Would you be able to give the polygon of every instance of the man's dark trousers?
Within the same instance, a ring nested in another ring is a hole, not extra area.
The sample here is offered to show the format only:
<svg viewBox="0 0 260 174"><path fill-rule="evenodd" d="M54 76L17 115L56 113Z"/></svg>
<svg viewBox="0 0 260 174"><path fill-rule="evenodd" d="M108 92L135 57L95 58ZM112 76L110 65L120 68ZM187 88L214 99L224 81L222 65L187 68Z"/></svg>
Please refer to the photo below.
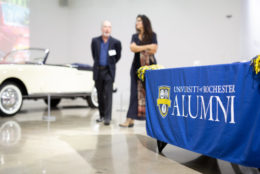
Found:
<svg viewBox="0 0 260 174"><path fill-rule="evenodd" d="M102 67L99 68L98 76L97 80L95 82L96 90L97 88L99 107L100 117L103 118L104 118L105 123L109 123L111 119L112 105L112 96L113 84L113 80L109 72L108 68Z"/></svg>

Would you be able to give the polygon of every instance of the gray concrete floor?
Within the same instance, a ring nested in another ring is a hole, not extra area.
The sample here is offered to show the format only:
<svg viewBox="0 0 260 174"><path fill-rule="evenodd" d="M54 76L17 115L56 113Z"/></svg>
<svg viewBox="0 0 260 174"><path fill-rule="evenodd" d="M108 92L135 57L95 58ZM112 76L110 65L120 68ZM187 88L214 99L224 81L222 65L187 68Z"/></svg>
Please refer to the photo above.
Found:
<svg viewBox="0 0 260 174"><path fill-rule="evenodd" d="M117 125L125 120L126 111L117 109L121 107L114 106L111 126L105 126L101 123L95 121L99 114L97 109L88 108L84 100L63 100L61 104L56 108L51 110L51 115L57 120L53 121L43 121L44 116L48 116L47 108L43 101L25 101L20 113L13 117L5 118L0 118L0 173L3 174L49 174L71 173L76 174L80 173L95 174L170 174L222 173L258 173L259 170L231 164L227 162L200 155L171 145L167 145L162 154L158 154L156 140L146 136L145 125L145 121L136 121L134 128L121 128Z"/></svg>

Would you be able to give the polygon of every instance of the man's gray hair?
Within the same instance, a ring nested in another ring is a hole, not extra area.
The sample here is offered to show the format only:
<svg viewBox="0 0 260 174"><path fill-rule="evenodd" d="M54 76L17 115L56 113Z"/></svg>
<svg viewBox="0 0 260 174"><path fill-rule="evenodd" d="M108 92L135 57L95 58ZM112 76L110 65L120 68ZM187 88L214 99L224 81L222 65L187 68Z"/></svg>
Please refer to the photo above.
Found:
<svg viewBox="0 0 260 174"><path fill-rule="evenodd" d="M101 25L102 28L105 24L106 24L110 25L112 28L112 25L110 21L106 20L104 20Z"/></svg>

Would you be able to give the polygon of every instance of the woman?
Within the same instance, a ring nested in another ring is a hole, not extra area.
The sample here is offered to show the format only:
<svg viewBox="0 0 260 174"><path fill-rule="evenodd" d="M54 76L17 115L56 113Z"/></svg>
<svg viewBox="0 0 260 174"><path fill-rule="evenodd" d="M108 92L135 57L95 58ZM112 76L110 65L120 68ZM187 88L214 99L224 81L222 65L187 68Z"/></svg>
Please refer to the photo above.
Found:
<svg viewBox="0 0 260 174"><path fill-rule="evenodd" d="M131 51L135 53L133 62L131 68L131 84L130 103L129 108L127 114L127 118L125 122L119 125L122 127L133 127L135 119L141 120L145 120L145 91L140 80L138 79L136 71L142 66L147 65L156 64L156 60L154 56L157 50L157 39L156 35L153 31L150 21L147 16L143 15L138 15L136 19L136 34L132 34L132 39L130 47Z"/></svg>

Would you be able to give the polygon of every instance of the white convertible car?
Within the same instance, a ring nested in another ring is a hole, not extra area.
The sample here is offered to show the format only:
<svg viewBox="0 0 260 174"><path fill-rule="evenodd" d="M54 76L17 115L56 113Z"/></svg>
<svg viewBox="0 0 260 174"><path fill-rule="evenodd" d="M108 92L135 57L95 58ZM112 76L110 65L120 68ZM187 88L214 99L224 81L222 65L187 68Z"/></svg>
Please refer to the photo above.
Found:
<svg viewBox="0 0 260 174"><path fill-rule="evenodd" d="M24 99L45 99L46 103L48 94L51 99L51 107L54 107L58 105L62 98L68 98L83 97L87 102L90 107L96 107L98 106L96 90L94 86L94 82L92 79L92 67L84 64L75 64L61 65L45 64L49 54L49 50L47 49L30 48L30 49L17 50L9 53L0 60L0 116L11 116L16 114L20 109Z"/></svg>

